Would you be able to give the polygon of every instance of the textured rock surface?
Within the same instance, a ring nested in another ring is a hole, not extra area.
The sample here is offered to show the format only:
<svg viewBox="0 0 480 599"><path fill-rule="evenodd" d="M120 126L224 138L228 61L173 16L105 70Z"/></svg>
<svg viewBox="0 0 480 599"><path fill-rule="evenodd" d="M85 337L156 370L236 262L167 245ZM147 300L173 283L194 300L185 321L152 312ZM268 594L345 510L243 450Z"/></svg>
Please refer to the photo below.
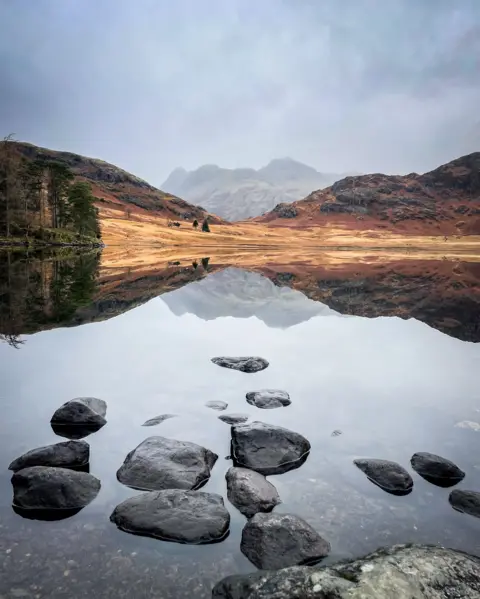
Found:
<svg viewBox="0 0 480 599"><path fill-rule="evenodd" d="M180 489L189 490L198 488L208 481L211 471L218 457L216 454L205 448L194 443L180 441L159 436L153 436L148 438L128 454L123 464L117 472L117 477L119 481L128 486L142 490Z"/></svg>
<svg viewBox="0 0 480 599"><path fill-rule="evenodd" d="M219 599L477 599L480 595L480 559L453 550L427 546L397 546L375 552L361 559L326 568L314 567L293 567L275 571L270 571L226 577L213 588L212 597Z"/></svg>
<svg viewBox="0 0 480 599"><path fill-rule="evenodd" d="M257 372L263 370L269 366L269 362L263 358L259 357L214 357L211 361L216 364L223 367L249 373Z"/></svg>
<svg viewBox="0 0 480 599"><path fill-rule="evenodd" d="M420 452L414 454L411 459L412 468L427 481L442 487L449 487L454 485L461 481L466 475L459 467L449 460L437 455L426 452Z"/></svg>
<svg viewBox="0 0 480 599"><path fill-rule="evenodd" d="M245 468L237 467L232 467L226 472L227 492L228 500L244 515L249 518L259 512L270 512L280 501L278 493L274 485L267 481L265 477L257 472Z"/></svg>
<svg viewBox="0 0 480 599"><path fill-rule="evenodd" d="M51 423L63 425L82 425L103 426L106 422L105 418L107 407L106 402L98 398L84 397L71 399L56 410L51 419Z"/></svg>
<svg viewBox="0 0 480 599"><path fill-rule="evenodd" d="M461 512L480 518L480 492L457 489L450 493L449 501L453 508Z"/></svg>
<svg viewBox="0 0 480 599"><path fill-rule="evenodd" d="M398 495L404 495L410 493L413 487L413 481L410 475L402 466L395 462L386 460L374 459L358 459L353 462L359 469L363 471L372 482L387 492Z"/></svg>
<svg viewBox="0 0 480 599"><path fill-rule="evenodd" d="M249 418L249 416L244 414L223 414L218 416L219 419L226 423L231 425L238 424L246 422Z"/></svg>
<svg viewBox="0 0 480 599"><path fill-rule="evenodd" d="M228 403L218 400L212 400L207 402L206 402L205 406L211 409L218 410L216 411L221 411L225 410L228 406Z"/></svg>
<svg viewBox="0 0 480 599"><path fill-rule="evenodd" d="M306 438L297 433L284 428L255 421L255 422L233 426L231 430L232 438L232 455L235 465L252 469L266 476L286 472L300 466L306 459L310 450L310 444Z"/></svg>
<svg viewBox="0 0 480 599"><path fill-rule="evenodd" d="M166 420L169 419L176 417L176 415L170 414L164 414L150 419L145 422L144 422L142 426L154 426L160 424Z"/></svg>
<svg viewBox="0 0 480 599"><path fill-rule="evenodd" d="M176 542L197 544L204 543L210 543L222 540L226 535L229 528L230 516L224 505L222 497L216 494L169 489L167 490L149 492L127 499L116 507L110 518L118 527L127 532Z"/></svg>
<svg viewBox="0 0 480 599"><path fill-rule="evenodd" d="M249 392L245 395L248 403L262 409L270 409L288 406L291 404L290 397L286 391L270 389L258 390L260 391Z"/></svg>
<svg viewBox="0 0 480 599"><path fill-rule="evenodd" d="M67 441L34 449L24 454L15 460L9 465L9 469L15 471L34 466L46 466L70 468L76 468L87 465L89 461L90 449L88 443L81 441Z"/></svg>
<svg viewBox="0 0 480 599"><path fill-rule="evenodd" d="M289 514L266 513L257 513L245 526L242 533L241 549L244 554L258 569L273 569L282 568L299 564L314 563L329 554L330 544L321 537L318 532L305 521L297 516Z"/></svg>

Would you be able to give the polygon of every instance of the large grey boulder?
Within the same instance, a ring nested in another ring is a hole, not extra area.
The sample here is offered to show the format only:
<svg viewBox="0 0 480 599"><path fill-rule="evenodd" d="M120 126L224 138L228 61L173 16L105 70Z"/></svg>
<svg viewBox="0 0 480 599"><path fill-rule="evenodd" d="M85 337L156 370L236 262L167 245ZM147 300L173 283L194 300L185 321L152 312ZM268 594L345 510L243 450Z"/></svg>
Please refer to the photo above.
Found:
<svg viewBox="0 0 480 599"><path fill-rule="evenodd" d="M395 462L387 460L375 459L355 459L354 464L365 473L369 480L387 492L396 495L405 495L411 492L413 485L413 481L410 475L402 466Z"/></svg>
<svg viewBox="0 0 480 599"><path fill-rule="evenodd" d="M258 513L246 523L242 533L241 550L248 559L259 569L273 569L282 568L299 564L315 563L325 557L330 552L330 544L320 536L318 532L300 517L291 514L265 513Z"/></svg>
<svg viewBox="0 0 480 599"><path fill-rule="evenodd" d="M70 468L80 468L87 465L89 462L90 449L88 443L81 441L67 441L34 449L24 454L10 463L9 470L16 471L33 466L46 466Z"/></svg>
<svg viewBox="0 0 480 599"><path fill-rule="evenodd" d="M286 391L270 389L258 390L260 391L249 392L245 395L248 403L262 409L272 409L281 407L285 407L291 404L290 396Z"/></svg>
<svg viewBox="0 0 480 599"><path fill-rule="evenodd" d="M363 558L329 567L293 567L275 571L266 571L250 574L230 576L219 582L212 591L212 597L218 599L458 599L478 599L480 595L480 559L457 551L431 546L409 546L401 545L375 552Z"/></svg>
<svg viewBox="0 0 480 599"><path fill-rule="evenodd" d="M232 442L232 456L235 465L252 469L266 476L283 473L299 467L307 459L310 447L308 440L298 433L285 428L256 421L249 423L236 425L231 428Z"/></svg>
<svg viewBox="0 0 480 599"><path fill-rule="evenodd" d="M186 491L174 489L159 491L152 491L127 499L116 507L110 518L119 528L127 532L157 538L163 540L194 544L218 542L225 538L229 529L230 516L224 505L223 499L220 495L195 491Z"/></svg>
<svg viewBox="0 0 480 599"><path fill-rule="evenodd" d="M460 489L456 489L450 493L449 500L450 503L455 510L480 518L480 492Z"/></svg>
<svg viewBox="0 0 480 599"><path fill-rule="evenodd" d="M263 358L259 357L214 357L211 361L215 364L226 368L233 369L248 373L254 373L263 370L269 366L269 362Z"/></svg>
<svg viewBox="0 0 480 599"><path fill-rule="evenodd" d="M80 397L68 401L55 411L51 419L51 424L62 425L84 425L103 426L106 422L105 416L106 416L107 405L105 401L97 398L87 397Z"/></svg>
<svg viewBox="0 0 480 599"><path fill-rule="evenodd" d="M93 500L99 492L101 485L100 481L92 475L87 473L64 468L41 466L33 466L18 471L12 475L12 482L14 494L13 505L22 509L45 510L64 509L69 510L83 508Z"/></svg>
<svg viewBox="0 0 480 599"><path fill-rule="evenodd" d="M123 464L117 472L117 477L120 482L128 486L141 490L182 489L186 490L197 489L208 481L212 469L218 457L215 453L195 443L180 441L159 436L152 436L145 440L127 455Z"/></svg>
<svg viewBox="0 0 480 599"><path fill-rule="evenodd" d="M440 456L426 452L418 452L413 455L411 459L412 468L422 477L429 482L438 486L445 487L449 487L455 485L465 477L465 473L455 464L449 460Z"/></svg>
<svg viewBox="0 0 480 599"><path fill-rule="evenodd" d="M227 490L227 495L230 502L244 515L249 518L260 512L270 512L280 501L278 493L274 485L269 482L262 474L245 468L237 467L230 467L226 474Z"/></svg>

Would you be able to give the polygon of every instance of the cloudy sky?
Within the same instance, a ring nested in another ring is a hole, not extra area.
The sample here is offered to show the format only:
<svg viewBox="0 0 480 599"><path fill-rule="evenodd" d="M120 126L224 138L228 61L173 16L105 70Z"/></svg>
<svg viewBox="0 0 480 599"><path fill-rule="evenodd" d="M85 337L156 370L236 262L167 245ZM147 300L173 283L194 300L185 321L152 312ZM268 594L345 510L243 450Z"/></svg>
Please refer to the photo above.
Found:
<svg viewBox="0 0 480 599"><path fill-rule="evenodd" d="M174 167L195 168L208 162L227 167L262 166L272 158L290 156L324 171L399 172L423 171L480 148L480 0L0 0L0 133L48 147L104 158L159 186Z"/></svg>

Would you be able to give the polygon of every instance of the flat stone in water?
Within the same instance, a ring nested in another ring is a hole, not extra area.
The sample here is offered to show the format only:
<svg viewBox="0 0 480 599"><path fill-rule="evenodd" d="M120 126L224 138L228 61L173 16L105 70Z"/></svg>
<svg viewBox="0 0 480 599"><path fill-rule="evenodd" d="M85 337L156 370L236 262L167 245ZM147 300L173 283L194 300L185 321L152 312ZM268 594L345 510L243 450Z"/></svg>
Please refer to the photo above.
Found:
<svg viewBox="0 0 480 599"><path fill-rule="evenodd" d="M206 402L205 406L211 409L218 410L216 411L221 411L225 410L228 406L228 403L227 403L223 401L212 400L207 402Z"/></svg>
<svg viewBox="0 0 480 599"><path fill-rule="evenodd" d="M410 475L402 466L395 462L387 460L375 459L358 459L353 461L355 465L366 474L369 480L387 492L396 495L405 495L411 492L413 487L413 481Z"/></svg>
<svg viewBox="0 0 480 599"><path fill-rule="evenodd" d="M280 474L299 467L304 463L310 450L310 444L306 438L297 433L285 428L259 422L251 422L232 426L231 430L232 440L231 444L233 461L235 465L252 469L264 475Z"/></svg>
<svg viewBox="0 0 480 599"><path fill-rule="evenodd" d="M291 404L290 396L286 391L269 389L259 390L260 391L249 392L245 395L248 403L262 409L272 409L281 407L285 407Z"/></svg>
<svg viewBox="0 0 480 599"><path fill-rule="evenodd" d="M13 461L9 466L9 470L16 471L33 466L46 466L70 468L79 468L88 464L89 460L90 449L88 443L81 441L68 441L37 448L29 451Z"/></svg>
<svg viewBox="0 0 480 599"><path fill-rule="evenodd" d="M475 517L480 518L480 492L457 489L451 492L449 496L449 501L453 508L456 510Z"/></svg>
<svg viewBox="0 0 480 599"><path fill-rule="evenodd" d="M223 367L237 370L248 373L254 373L263 370L269 366L269 362L263 358L259 357L214 357L211 361L216 364Z"/></svg>
<svg viewBox="0 0 480 599"><path fill-rule="evenodd" d="M228 534L230 518L229 514L224 505L223 499L220 495L195 491L186 491L174 489L159 491L153 491L129 498L116 507L110 518L120 529L131 533L179 543L200 544L217 542L223 540Z"/></svg>
<svg viewBox="0 0 480 599"><path fill-rule="evenodd" d="M431 483L441 487L449 487L455 485L465 477L465 473L457 466L449 460L440 456L426 452L420 452L414 454L411 459L412 468L421 476L426 480Z"/></svg>
<svg viewBox="0 0 480 599"><path fill-rule="evenodd" d="M320 536L318 532L303 519L291 514L263 513L257 513L245 526L242 533L241 550L248 559L259 569L277 569L300 564L315 563L325 557L330 552L330 544Z"/></svg>
<svg viewBox="0 0 480 599"><path fill-rule="evenodd" d="M97 398L87 397L79 397L68 401L55 411L51 419L51 424L64 425L81 425L102 426L107 423L105 417L106 415L107 405L105 401Z"/></svg>
<svg viewBox="0 0 480 599"><path fill-rule="evenodd" d="M176 415L170 414L164 414L150 419L145 422L144 422L142 426L154 426L160 424L166 420L169 419L176 417Z"/></svg>
<svg viewBox="0 0 480 599"><path fill-rule="evenodd" d="M249 469L238 467L232 467L226 472L227 490L227 495L230 502L244 515L249 518L259 512L270 512L280 501L278 493L274 485L269 482L262 474Z"/></svg>
<svg viewBox="0 0 480 599"><path fill-rule="evenodd" d="M117 472L117 477L120 482L128 486L141 490L181 489L186 490L197 489L208 481L212 469L218 457L215 453L195 443L180 441L159 436L153 436L146 439L126 456L124 463Z"/></svg>
<svg viewBox="0 0 480 599"><path fill-rule="evenodd" d="M223 414L218 416L219 419L226 423L230 425L233 425L242 423L246 422L249 418L249 416L244 414Z"/></svg>

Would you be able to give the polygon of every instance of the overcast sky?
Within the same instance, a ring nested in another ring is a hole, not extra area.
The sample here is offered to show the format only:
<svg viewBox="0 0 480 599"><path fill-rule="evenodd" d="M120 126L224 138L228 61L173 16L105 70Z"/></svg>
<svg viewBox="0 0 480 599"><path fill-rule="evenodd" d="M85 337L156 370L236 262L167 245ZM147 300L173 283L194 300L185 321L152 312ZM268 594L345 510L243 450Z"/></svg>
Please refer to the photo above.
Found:
<svg viewBox="0 0 480 599"><path fill-rule="evenodd" d="M261 166L273 158L290 156L324 171L398 172L425 171L466 153L480 150L480 0L0 0L0 134L15 133L17 138L48 147L102 158L159 185L176 165L191 169L210 162L226 167Z"/></svg>

